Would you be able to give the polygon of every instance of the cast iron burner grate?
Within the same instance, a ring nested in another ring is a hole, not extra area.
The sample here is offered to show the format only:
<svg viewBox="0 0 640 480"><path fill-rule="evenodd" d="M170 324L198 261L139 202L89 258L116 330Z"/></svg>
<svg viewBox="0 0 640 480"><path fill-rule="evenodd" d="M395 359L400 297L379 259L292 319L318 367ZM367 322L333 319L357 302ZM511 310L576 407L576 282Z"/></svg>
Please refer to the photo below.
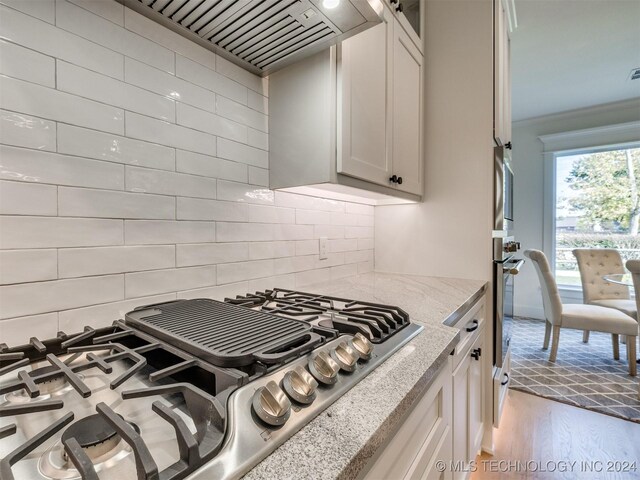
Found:
<svg viewBox="0 0 640 480"><path fill-rule="evenodd" d="M224 299L227 303L275 315L304 321L316 327L317 331L326 330L347 334L353 334L360 333L366 336L374 343L381 343L410 324L409 315L399 307L375 303L353 300L332 296L315 294L285 289L275 288L276 289Z"/></svg>

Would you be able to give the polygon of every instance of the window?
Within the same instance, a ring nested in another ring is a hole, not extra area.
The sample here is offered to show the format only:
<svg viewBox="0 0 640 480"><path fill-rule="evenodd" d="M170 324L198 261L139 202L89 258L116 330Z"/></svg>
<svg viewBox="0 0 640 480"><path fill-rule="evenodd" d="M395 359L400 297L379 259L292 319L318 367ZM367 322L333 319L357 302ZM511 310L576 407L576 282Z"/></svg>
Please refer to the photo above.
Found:
<svg viewBox="0 0 640 480"><path fill-rule="evenodd" d="M632 258L640 259L640 146L636 145L630 147L581 151L555 154L555 218L554 244L556 280L561 285L580 286L580 276L575 258L571 252L575 248L614 248L619 250L624 260Z"/></svg>

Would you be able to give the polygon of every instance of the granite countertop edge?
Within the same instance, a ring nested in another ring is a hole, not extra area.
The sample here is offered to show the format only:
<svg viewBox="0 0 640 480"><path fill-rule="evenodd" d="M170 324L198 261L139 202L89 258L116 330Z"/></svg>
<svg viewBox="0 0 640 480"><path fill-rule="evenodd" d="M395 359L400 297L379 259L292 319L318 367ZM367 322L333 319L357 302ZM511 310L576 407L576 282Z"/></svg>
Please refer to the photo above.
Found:
<svg viewBox="0 0 640 480"><path fill-rule="evenodd" d="M263 480L275 476L288 479L337 479L344 480L356 478L398 429L418 400L431 386L460 339L459 329L452 327L487 290L487 281L381 273L368 273L331 282L324 282L309 286L305 290L324 295L345 296L344 291L349 291L349 297L361 300L398 305L407 311L414 322L424 327L422 331L352 389L247 473L246 480ZM375 404L375 396L370 390L378 388L378 395L383 397L381 406ZM329 458L325 455L328 448L335 454ZM322 462L323 469L317 470L318 462Z"/></svg>

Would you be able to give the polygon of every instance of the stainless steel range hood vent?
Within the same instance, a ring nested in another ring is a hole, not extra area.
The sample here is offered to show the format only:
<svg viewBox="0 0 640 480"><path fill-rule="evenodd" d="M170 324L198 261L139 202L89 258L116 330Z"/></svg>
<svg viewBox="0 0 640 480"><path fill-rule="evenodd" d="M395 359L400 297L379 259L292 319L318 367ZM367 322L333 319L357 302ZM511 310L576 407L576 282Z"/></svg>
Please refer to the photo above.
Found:
<svg viewBox="0 0 640 480"><path fill-rule="evenodd" d="M340 0L336 7L330 9L323 7L323 0L118 0L123 4L207 48L252 72L263 76L343 40L380 22L383 7L380 0Z"/></svg>

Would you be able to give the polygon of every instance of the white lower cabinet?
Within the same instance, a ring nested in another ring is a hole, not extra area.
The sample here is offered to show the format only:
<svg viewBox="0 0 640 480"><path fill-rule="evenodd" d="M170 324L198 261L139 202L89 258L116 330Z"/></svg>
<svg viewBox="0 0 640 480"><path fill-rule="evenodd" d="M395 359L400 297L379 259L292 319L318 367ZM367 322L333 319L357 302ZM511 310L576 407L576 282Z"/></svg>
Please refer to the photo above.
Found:
<svg viewBox="0 0 640 480"><path fill-rule="evenodd" d="M387 445L371 463L364 476L367 480L434 479L451 479L449 467L451 460L451 417L452 413L451 370L451 358L449 358L430 388L419 401ZM437 462L445 462L447 468L442 471Z"/></svg>
<svg viewBox="0 0 640 480"><path fill-rule="evenodd" d="M466 479L470 476L471 463L480 452L485 428L485 395L490 393L486 384L489 380L488 365L490 354L485 349L485 301L483 296L453 325L460 330L460 340L428 390L417 402L386 446L380 449L359 477L371 480L427 480L438 479L447 480Z"/></svg>

